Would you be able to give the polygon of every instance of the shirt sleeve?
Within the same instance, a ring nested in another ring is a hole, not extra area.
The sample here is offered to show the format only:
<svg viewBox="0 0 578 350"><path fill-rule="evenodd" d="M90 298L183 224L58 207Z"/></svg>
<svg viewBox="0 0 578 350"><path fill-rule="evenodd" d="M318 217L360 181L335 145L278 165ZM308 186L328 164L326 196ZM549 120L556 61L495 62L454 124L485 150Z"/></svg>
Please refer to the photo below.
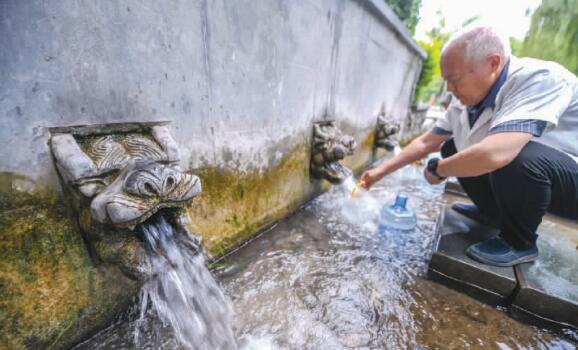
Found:
<svg viewBox="0 0 578 350"><path fill-rule="evenodd" d="M443 116L435 121L431 131L433 134L440 135L449 135L453 134L451 119L454 112L450 106L445 112Z"/></svg>
<svg viewBox="0 0 578 350"><path fill-rule="evenodd" d="M547 70L538 70L518 80L511 86L507 90L501 98L502 101L501 106L496 113L492 124L490 130L494 131L499 130L511 130L515 124L518 128L532 127L537 127L537 130L540 135L546 129L552 128L556 126L560 117L566 110L570 104L572 97L572 88L567 81L557 78L554 73ZM529 120L543 121L543 123L538 123L532 124ZM504 123L506 123L507 128L504 128ZM540 131L541 125L544 125ZM520 123L512 123L516 121Z"/></svg>
<svg viewBox="0 0 578 350"><path fill-rule="evenodd" d="M438 126L434 126L431 131L433 134L438 135L451 135L453 134L452 131L446 130Z"/></svg>
<svg viewBox="0 0 578 350"><path fill-rule="evenodd" d="M492 134L508 132L522 132L531 134L536 137L540 137L547 125L547 122L542 120L528 119L523 120L514 120L502 123L490 129L489 134Z"/></svg>

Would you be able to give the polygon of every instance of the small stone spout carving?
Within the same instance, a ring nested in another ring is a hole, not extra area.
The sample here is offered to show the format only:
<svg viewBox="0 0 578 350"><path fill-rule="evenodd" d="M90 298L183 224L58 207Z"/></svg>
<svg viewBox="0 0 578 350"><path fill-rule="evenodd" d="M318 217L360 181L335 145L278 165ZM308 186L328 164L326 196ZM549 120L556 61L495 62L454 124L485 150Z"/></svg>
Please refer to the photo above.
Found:
<svg viewBox="0 0 578 350"><path fill-rule="evenodd" d="M179 161L178 149L166 126L156 124L145 131L116 133L105 135L65 132L54 133L51 138L51 147L59 174L74 201L74 205L78 211L80 225L95 259L100 262L117 264L130 278L142 279L147 278L143 247L134 231L135 227L162 209L166 210L165 217L190 245L198 251L201 247L200 242L188 231L186 214L180 209L192 202L193 198L201 193L200 180L194 175L182 171L178 165Z"/></svg>
<svg viewBox="0 0 578 350"><path fill-rule="evenodd" d="M398 144L395 140L391 139L391 136L399 132L400 128L400 124L393 121L388 118L387 119L383 113L378 116L375 132L375 148L383 148L388 151L392 151Z"/></svg>
<svg viewBox="0 0 578 350"><path fill-rule="evenodd" d="M334 184L339 184L352 175L351 171L338 162L346 157L345 156L353 154L356 144L355 140L350 135L343 135L341 131L336 127L333 122L328 122L324 123L318 123L314 124L314 128L312 152L310 168L311 176L316 179L325 179Z"/></svg>

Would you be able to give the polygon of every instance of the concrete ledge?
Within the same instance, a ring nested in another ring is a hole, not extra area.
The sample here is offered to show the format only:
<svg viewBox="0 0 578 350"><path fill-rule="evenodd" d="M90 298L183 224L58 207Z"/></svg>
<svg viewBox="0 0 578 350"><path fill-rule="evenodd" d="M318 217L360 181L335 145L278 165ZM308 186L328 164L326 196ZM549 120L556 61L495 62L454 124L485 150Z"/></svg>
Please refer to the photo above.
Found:
<svg viewBox="0 0 578 350"><path fill-rule="evenodd" d="M538 231L539 235L538 245L541 257L534 263L523 264L510 268L504 268L489 266L478 263L467 257L465 251L469 245L496 235L498 231L475 222L446 207L440 216L437 229L439 239L429 265L428 276L433 279L490 304L507 306L512 316L525 321L559 329L571 328L578 329L578 250L576 246L578 239L578 224L547 216Z"/></svg>
<svg viewBox="0 0 578 350"><path fill-rule="evenodd" d="M465 281L443 273L430 267L427 274L428 278L434 281L442 284L450 288L461 292L490 305L498 306L499 305L503 305L505 300L504 296L497 293L491 290L483 288L477 284L469 283Z"/></svg>
<svg viewBox="0 0 578 350"><path fill-rule="evenodd" d="M514 299L513 305L520 311L525 313L527 317L538 317L547 321L554 322L562 326L574 327L578 329L578 304L574 301L564 299L556 296L550 295L542 289L524 281L520 285L520 289Z"/></svg>
<svg viewBox="0 0 578 350"><path fill-rule="evenodd" d="M548 216L539 229L538 247L540 251L540 257L535 263L516 266L516 272L520 288L513 302L514 306L546 319L578 329L578 250L576 246L578 239L578 224L551 216Z"/></svg>
<svg viewBox="0 0 578 350"><path fill-rule="evenodd" d="M441 223L438 227L439 242L430 262L428 273L437 280L449 283L451 287L482 297L492 303L498 303L512 294L516 287L516 280L513 268L503 268L484 265L472 260L466 255L465 251L470 245L496 235L497 231L483 226L461 215L449 208L445 208L441 216Z"/></svg>

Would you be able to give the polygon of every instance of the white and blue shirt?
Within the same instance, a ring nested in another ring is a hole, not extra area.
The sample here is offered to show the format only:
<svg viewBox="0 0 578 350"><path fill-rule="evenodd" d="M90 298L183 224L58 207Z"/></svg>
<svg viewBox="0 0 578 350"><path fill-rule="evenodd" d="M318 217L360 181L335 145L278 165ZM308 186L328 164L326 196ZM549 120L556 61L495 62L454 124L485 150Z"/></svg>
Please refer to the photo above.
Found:
<svg viewBox="0 0 578 350"><path fill-rule="evenodd" d="M533 141L537 141L562 151L578 161L578 80L575 75L556 63L527 58L512 57L505 66L496 82L484 100L475 106L464 106L455 98L444 116L435 123L432 133L443 135L452 135L458 152L479 142L491 134L506 132L525 132L534 135Z"/></svg>

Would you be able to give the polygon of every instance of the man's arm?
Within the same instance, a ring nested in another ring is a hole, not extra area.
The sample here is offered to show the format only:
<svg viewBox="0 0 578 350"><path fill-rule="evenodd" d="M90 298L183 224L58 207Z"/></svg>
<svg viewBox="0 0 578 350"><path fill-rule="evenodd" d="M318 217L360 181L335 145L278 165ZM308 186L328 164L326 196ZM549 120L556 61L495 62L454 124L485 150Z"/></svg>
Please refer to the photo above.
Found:
<svg viewBox="0 0 578 350"><path fill-rule="evenodd" d="M453 176L460 177L471 177L478 176L492 172L505 166L511 162L520 152L525 145L532 139L533 135L525 132L504 132L490 135L477 144L473 145L462 151L457 153L450 157L439 161L437 171L440 176L445 177Z"/></svg>
<svg viewBox="0 0 578 350"><path fill-rule="evenodd" d="M435 134L430 131L420 136L403 148L402 152L391 159L386 161L375 168L364 172L361 177L362 186L368 189L376 182L385 176L397 170L406 165L423 158L430 153L438 150L443 142L451 138L451 135L441 135Z"/></svg>

